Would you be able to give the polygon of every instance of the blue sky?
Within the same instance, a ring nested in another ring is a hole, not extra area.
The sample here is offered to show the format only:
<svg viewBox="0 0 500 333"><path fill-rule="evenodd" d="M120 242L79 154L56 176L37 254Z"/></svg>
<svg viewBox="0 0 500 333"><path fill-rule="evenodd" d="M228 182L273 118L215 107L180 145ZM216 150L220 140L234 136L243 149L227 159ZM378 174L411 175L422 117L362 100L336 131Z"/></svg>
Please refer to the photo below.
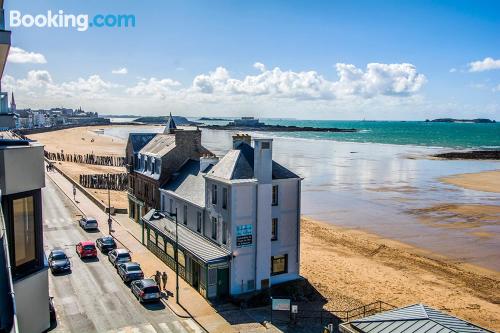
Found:
<svg viewBox="0 0 500 333"><path fill-rule="evenodd" d="M62 10L68 14L133 14L136 18L136 28L91 28L83 33L69 28L12 27L12 42L15 54L7 65L2 86L4 90L14 90L18 107L81 106L86 109L103 113L164 114L172 112L189 116L229 116L292 117L306 119L420 119L448 116L500 118L500 1L269 1L63 0L7 0L5 5L7 21L10 10L33 15Z"/></svg>

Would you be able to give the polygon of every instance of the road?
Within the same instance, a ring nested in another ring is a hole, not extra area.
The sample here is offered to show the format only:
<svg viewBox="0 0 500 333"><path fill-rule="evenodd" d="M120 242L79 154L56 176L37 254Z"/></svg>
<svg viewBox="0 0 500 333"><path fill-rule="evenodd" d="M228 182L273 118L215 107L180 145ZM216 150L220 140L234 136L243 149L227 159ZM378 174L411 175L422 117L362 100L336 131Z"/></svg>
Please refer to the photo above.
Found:
<svg viewBox="0 0 500 333"><path fill-rule="evenodd" d="M72 266L72 273L64 275L53 276L49 271L49 294L53 296L57 314L57 325L53 328L52 332L161 332L165 333L190 332L203 332L192 319L179 318L166 306L162 302L155 304L142 305L135 298L128 287L122 281L108 260L106 256L99 252L97 260L85 261L80 260L75 251L75 244L83 240L94 240L102 236L101 232L88 233L82 230L77 223L81 213L50 178L46 177L46 186L43 190L44 246L47 255L52 248L59 247L64 249L70 258ZM107 225L103 220L100 225L103 230L107 230Z"/></svg>

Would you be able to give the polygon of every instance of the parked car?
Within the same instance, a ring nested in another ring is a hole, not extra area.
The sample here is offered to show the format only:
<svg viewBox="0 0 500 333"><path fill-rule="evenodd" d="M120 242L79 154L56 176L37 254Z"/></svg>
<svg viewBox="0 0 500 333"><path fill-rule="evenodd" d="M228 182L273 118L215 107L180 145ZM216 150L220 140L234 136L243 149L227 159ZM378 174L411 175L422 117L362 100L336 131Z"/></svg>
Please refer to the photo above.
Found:
<svg viewBox="0 0 500 333"><path fill-rule="evenodd" d="M131 281L131 291L141 303L146 302L158 301L161 295L159 287L153 279L143 279L139 280Z"/></svg>
<svg viewBox="0 0 500 333"><path fill-rule="evenodd" d="M79 225L85 230L94 230L98 229L98 223L96 219L92 217L82 217L79 221Z"/></svg>
<svg viewBox="0 0 500 333"><path fill-rule="evenodd" d="M116 249L117 246L115 241L113 237L111 236L103 236L105 237L98 238L96 241L96 245L103 253L107 253L115 249Z"/></svg>
<svg viewBox="0 0 500 333"><path fill-rule="evenodd" d="M81 241L83 242L79 242L76 246L76 251L79 257L83 259L84 258L89 258L87 257L93 258L97 257L97 250L95 246L94 242L90 241Z"/></svg>
<svg viewBox="0 0 500 333"><path fill-rule="evenodd" d="M71 271L71 264L69 259L65 253L64 250L60 249L53 249L50 253L48 257L48 261L49 267L52 273L55 274L55 273Z"/></svg>
<svg viewBox="0 0 500 333"><path fill-rule="evenodd" d="M139 280L144 278L144 274L139 264L135 262L129 262L125 263L119 264L117 269L120 276L124 282L130 282L135 280Z"/></svg>
<svg viewBox="0 0 500 333"><path fill-rule="evenodd" d="M113 264L114 267L117 267L118 264L129 262L131 261L131 256L129 252L127 250L123 249L114 249L108 253L108 257L109 261Z"/></svg>

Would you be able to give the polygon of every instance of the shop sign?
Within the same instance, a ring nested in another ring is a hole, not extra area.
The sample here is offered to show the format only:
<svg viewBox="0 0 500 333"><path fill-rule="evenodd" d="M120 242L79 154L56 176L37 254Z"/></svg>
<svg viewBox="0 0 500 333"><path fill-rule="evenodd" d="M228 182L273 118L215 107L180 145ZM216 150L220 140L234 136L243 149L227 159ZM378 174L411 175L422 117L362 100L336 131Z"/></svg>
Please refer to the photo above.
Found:
<svg viewBox="0 0 500 333"><path fill-rule="evenodd" d="M236 227L236 245L238 248L251 246L253 241L252 236L252 224L247 224L245 225L240 225Z"/></svg>

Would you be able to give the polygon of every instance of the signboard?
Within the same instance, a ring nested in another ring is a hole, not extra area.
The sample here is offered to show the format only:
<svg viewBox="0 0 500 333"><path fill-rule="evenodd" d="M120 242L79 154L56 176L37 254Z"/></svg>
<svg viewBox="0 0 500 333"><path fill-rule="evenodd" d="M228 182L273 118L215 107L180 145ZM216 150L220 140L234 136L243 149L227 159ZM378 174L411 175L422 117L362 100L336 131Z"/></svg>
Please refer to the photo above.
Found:
<svg viewBox="0 0 500 333"><path fill-rule="evenodd" d="M272 301L272 310L279 311L290 311L290 299L277 299L273 298Z"/></svg>
<svg viewBox="0 0 500 333"><path fill-rule="evenodd" d="M238 248L251 246L253 241L252 235L253 227L252 229L252 224L247 224L245 225L240 225L236 227L236 245Z"/></svg>
<svg viewBox="0 0 500 333"><path fill-rule="evenodd" d="M292 305L291 308L291 312L295 314L298 313L298 305Z"/></svg>

